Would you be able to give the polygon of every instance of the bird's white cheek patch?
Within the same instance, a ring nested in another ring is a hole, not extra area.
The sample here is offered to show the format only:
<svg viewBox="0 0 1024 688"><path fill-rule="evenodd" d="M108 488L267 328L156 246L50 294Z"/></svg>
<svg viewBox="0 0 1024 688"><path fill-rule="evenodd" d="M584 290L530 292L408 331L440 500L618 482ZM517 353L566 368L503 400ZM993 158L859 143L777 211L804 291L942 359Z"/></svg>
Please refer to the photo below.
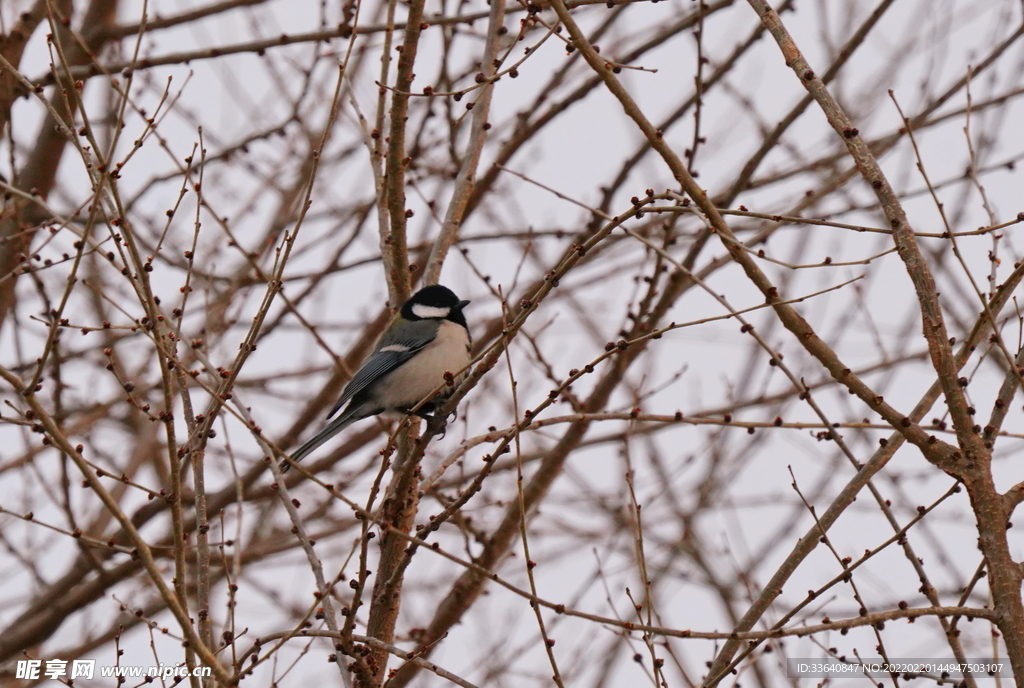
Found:
<svg viewBox="0 0 1024 688"><path fill-rule="evenodd" d="M394 344L396 345L390 345L382 348L379 352L405 352L409 351L409 347L402 345Z"/></svg>
<svg viewBox="0 0 1024 688"><path fill-rule="evenodd" d="M436 319L446 318L450 312L450 308L446 307L433 307L422 304L415 304L412 308L413 313L420 318L429 319L438 318Z"/></svg>

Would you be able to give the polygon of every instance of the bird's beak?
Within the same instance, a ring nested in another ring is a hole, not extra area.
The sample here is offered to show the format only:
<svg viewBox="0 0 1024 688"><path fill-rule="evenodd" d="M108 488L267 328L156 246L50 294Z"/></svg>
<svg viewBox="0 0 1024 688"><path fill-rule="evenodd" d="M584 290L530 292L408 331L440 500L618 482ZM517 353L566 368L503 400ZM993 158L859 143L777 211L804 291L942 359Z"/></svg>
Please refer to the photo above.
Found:
<svg viewBox="0 0 1024 688"><path fill-rule="evenodd" d="M456 307L459 311L460 310L470 303L470 300L461 300L463 301L459 301Z"/></svg>

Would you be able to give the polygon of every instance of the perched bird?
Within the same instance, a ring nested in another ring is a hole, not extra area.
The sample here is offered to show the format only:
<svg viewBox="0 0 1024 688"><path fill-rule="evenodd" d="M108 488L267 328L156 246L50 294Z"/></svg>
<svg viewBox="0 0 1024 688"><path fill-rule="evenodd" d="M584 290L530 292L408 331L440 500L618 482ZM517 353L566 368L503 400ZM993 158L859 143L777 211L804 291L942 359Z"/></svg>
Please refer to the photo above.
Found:
<svg viewBox="0 0 1024 688"><path fill-rule="evenodd" d="M350 424L358 420L388 411L407 412L427 400L415 413L425 418L453 391L445 379L446 373L456 376L456 382L466 375L470 359L471 337L462 310L469 302L458 298L450 289L440 285L431 285L420 290L404 303L395 321L383 334L374 351L350 380L328 417L329 422L326 427L292 453L291 461L298 462ZM439 387L437 394L427 399ZM344 405L344 410L332 419Z"/></svg>

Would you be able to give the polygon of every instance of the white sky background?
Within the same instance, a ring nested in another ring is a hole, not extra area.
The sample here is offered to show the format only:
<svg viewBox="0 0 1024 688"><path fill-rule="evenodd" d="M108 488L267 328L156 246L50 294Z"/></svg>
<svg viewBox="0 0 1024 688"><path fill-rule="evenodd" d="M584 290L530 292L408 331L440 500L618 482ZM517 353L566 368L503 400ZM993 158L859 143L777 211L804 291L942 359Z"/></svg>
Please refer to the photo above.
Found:
<svg viewBox="0 0 1024 688"><path fill-rule="evenodd" d="M707 469L725 472L729 488L693 525L696 536L714 556L708 566L726 578L757 560L749 594L754 597L812 520L791 487L790 466L804 495L822 511L854 472L832 443L818 443L807 429L747 433L702 426L669 428L630 445L647 541L656 552L658 623L680 629L728 631L733 626L700 570L675 547L684 532L678 512L692 507ZM868 140L901 127L889 88L910 117L1019 26L1021 3L1006 1L898 0L831 88ZM641 595L631 543L608 522L608 504L629 505L619 444L575 452L529 527L539 595L594 614L633 618L625 588ZM168 77L178 101L157 129L178 161L191 153L200 123L210 154L286 121L314 49L306 44L137 72L138 103L152 110ZM801 304L802 313L853 369L925 350L914 293L899 257L890 253L866 265L795 270L763 265L787 299L810 294L867 273L868 279ZM753 394L735 385L753 365L752 384L774 394L790 385L732 319L671 332L639 360L628 376L644 390L663 389L641 403L646 413L699 415ZM723 191L769 129L805 94L769 36L764 38L705 99L696 168L711 196ZM508 167L589 206L643 139L608 91L598 88L548 127L508 163ZM596 357L622 326L643 250L619 246L612 260L580 268L567 282L590 285L547 301L529 325L559 375ZM533 611L519 598L493 585L430 659L480 685L545 685L551 670L538 642ZM244 245L259 240L305 150L300 126L291 121L284 136L256 141L226 164L211 164L205 172L204 195ZM346 101L320 171L287 278L320 270L337 242L338 209L373 197L372 179L364 147L339 165L336 152L361 143ZM146 34L139 54L153 56L318 29L338 22L339 3L278 0L185 27ZM282 379L240 394L270 438L287 429L302 401L322 385L331 359L293 321L262 344L244 369L249 377L285 375L317 364L316 374ZM590 219L588 211L507 173L462 229L462 236L559 229L574 233ZM294 550L253 567L240 592L237 624L255 636L290 627L284 608L304 609L315 586L301 551ZM326 278L301 310L325 324L320 333L335 353L343 353L387 297L378 262ZM965 493L944 504L911 539L949 605L979 564L975 531ZM546 613L561 668L569 685L646 685L645 667L629 659L644 646L635 639L600 683L612 629ZM652 121L659 121L692 91L696 57L692 35L685 31L618 75ZM17 554L43 545L45 581L57 578L77 553L67 540L0 514L7 551L0 553L0 626L7 626L40 584L19 564ZM861 261L891 248L889 236L799 224L776 232L766 249L773 258L794 263ZM818 73L875 3L835 0L801 0L782 19ZM142 232L159 234L180 188L181 178L146 186L176 169L167 152L150 139L122 172L121 189ZM508 137L515 116L566 60L564 45L552 37L519 71L495 84L491 142ZM472 264L508 293L540 276L568 239L544 238L524 262L521 243L468 243ZM876 482L903 521L949 488L953 480L928 465L916 450L903 448ZM464 404L458 422L428 451L425 474L460 441L510 417L507 372L499 365ZM61 523L45 487L60 476L55 451L39 453L35 471L0 471L0 507ZM1015 102L971 118L979 168L1019 158L1024 150L1021 105ZM426 623L459 569L423 551L410 569L399 634ZM794 167L843 146L813 104L760 167L758 176ZM901 599L922 605L914 573L899 550L891 547L858 573L860 592L881 610ZM903 204L916 231L944 231L906 140L880 160L896 190L916 192ZM969 160L962 115L920 134L921 157L934 184L961 176ZM855 557L893 534L865 492L830 531L842 554ZM695 7L691 0L638 3L599 45L608 56ZM757 17L744 1L709 18L703 39L710 70L756 27ZM501 313L499 304L458 251L452 250L441 280L473 303L466 312L471 324ZM883 635L891 657L948 656L934 621L888 623ZM909 409L933 380L924 359L865 379L896 408ZM823 177L812 173L741 195L736 202L760 213L788 213ZM862 204L866 209L832 215L834 221L883 227L869 189L856 180L805 214L814 218ZM109 596L68 621L38 652L47 657L108 626L119 602ZM771 621L840 570L828 550L819 546L791 579ZM958 338L975 322L977 302L961 298L969 284L946 251L947 269L936 272L940 291L950 294L947 327ZM335 57L320 57L298 111L311 132L327 117L336 72ZM770 314L751 315L758 330L808 384L825 376ZM1024 51L1017 45L970 87L976 103L1022 86ZM1022 208L1019 172L1001 168L982 176L997 221L1010 221ZM628 209L630 196L674 187L663 161L649 153L611 205L614 213ZM515 490L515 472L492 476L470 510L476 522L493 527ZM550 388L522 340L513 347L520 409L539 404ZM953 229L963 231L990 224L978 195L962 182L939 189L947 208L961 208ZM88 195L80 159L67 150L50 206L67 211ZM328 645L318 643L278 685L339 682L335 668L322 662ZM739 309L764 303L738 267L716 271L710 285ZM432 180L408 192L410 243L436 234L438 224L423 201L438 190ZM0 335L4 364L31 360L45 329L26 321L17 342L7 326ZM668 319L683 322L722 314L722 307L697 288L682 297ZM229 362L263 294L257 288L233 315L240 320L211 358ZM997 447L996 478L1004 489L1021 480L1018 439L1004 438ZM713 656L714 642L671 640L672 649L695 679ZM365 116L373 116L379 70L375 49L352 86ZM171 225L166 244L180 255L191 240L196 201L190 192ZM983 362L968 391L986 419L1002 374ZM868 413L842 390L815 395L836 422L858 421ZM15 142L28 146L36 135L39 103L20 100L12 116ZM433 81L440 29L425 30L414 93ZM962 240L961 249L984 290L991 237ZM738 413L736 420L815 420L809 409L792 401L769 416L765 406ZM146 630L137 627L122 640L125 664L152 664ZM240 466L261 459L256 443L232 420L227 433ZM79 399L114 395L117 384L98 369L78 380ZM373 213L342 263L379 255ZM822 642L875 657L873 632L860 629ZM215 490L232 480L222 442L210 445L208 481ZM987 623L962 624L968 657L992 653ZM1024 250L1017 225L1004 230L999 249L1003 278ZM19 455L28 435L14 426L0 426L0 467ZM336 571L352 544L346 534L317 547L328 571ZM822 605L834 619L856 616L858 607L842 585ZM21 66L30 78L48 71L45 46L37 35ZM168 304L176 298L182 274L159 266L152 278ZM843 432L862 461L888 432ZM665 134L679 152L693 142L692 112ZM205 212L200 250L224 249L225 238ZM520 547L499 573L527 588ZM575 11L581 26L592 29L610 10L600 5ZM153 1L150 17L174 15L199 4ZM100 79L91 80L85 94L98 115L107 95ZM112 461L128 448L122 429L106 427ZM524 438L524 453L552 446L557 430ZM134 581L113 591L134 606L149 599ZM821 656L809 641L788 640L788 656ZM671 469L671 490L646 458L657 452ZM122 138L125 153L141 129L140 117L131 115ZM249 680L264 684L285 672L283 661ZM482 658L507 664L502 677L482 674ZM217 270L229 274L238 264L237 255L222 251ZM1003 429L1021 433L1019 400ZM578 62L563 93L591 74ZM725 253L712 239L697 267ZM319 505L323 493L299 488L294 496ZM154 537L166 530L166 520L154 519L142 533ZM138 20L141 3L124 6L121 22ZM10 179L7 141L0 146L0 172ZM775 538L789 518L800 524L780 544ZM347 42L339 39L318 49L343 55ZM939 110L947 113L966 105L962 92ZM620 394L609 408L628 411L634 401ZM359 480L346 493L361 501L368 485ZM481 447L467 457L466 472L478 469ZM375 4L365 3L361 23L374 23ZM443 680L424 672L416 685L444 685ZM626 427L607 424L591 428L590 437ZM514 34L521 16L510 7L506 24ZM259 524L255 508L242 518L246 530ZM685 685L670 659L669 685ZM460 12L487 10L485 2L471 0ZM1024 558L1024 539L1013 535L1014 555ZM279 507L267 521L288 528ZM93 654L102 663L113 657L108 645ZM970 604L983 605L986 589L980 586ZM591 583L598 559L606 581ZM490 144L479 169L486 170L495 150ZM339 478L363 459L336 467ZM459 535L441 541L461 552ZM732 218L737 229L762 223ZM593 384L586 379L573 388L582 395ZM167 642L161 656L173 657L176 643ZM185 326L201 327L199 308ZM223 615L223 587L213 608ZM1013 323L1006 342L1019 345ZM926 253L942 241L924 239ZM810 606L809 624L823 616ZM296 658L303 643L282 654ZM427 500L423 516L439 509Z"/></svg>

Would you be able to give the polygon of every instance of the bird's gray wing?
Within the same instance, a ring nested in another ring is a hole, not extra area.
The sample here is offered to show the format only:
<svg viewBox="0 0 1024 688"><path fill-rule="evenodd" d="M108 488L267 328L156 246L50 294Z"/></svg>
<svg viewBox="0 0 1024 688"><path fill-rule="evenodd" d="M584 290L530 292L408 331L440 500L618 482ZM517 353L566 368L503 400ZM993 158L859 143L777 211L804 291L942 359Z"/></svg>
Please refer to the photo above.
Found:
<svg viewBox="0 0 1024 688"><path fill-rule="evenodd" d="M409 360L436 338L440 323L432 319L405 323L401 337L386 337L379 342L376 349L360 368L346 386L340 398L328 416L328 420L353 397Z"/></svg>

